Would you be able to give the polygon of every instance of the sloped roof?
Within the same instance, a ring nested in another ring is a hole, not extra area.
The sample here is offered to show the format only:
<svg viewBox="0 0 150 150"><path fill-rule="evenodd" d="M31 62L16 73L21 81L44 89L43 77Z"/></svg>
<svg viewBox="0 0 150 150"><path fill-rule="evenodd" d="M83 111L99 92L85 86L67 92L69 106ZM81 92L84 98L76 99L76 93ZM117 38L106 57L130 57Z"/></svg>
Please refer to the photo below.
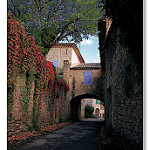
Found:
<svg viewBox="0 0 150 150"><path fill-rule="evenodd" d="M80 63L85 63L85 62L76 44L74 43L58 43L51 48L61 48L70 47L74 49L74 51L78 58Z"/></svg>
<svg viewBox="0 0 150 150"><path fill-rule="evenodd" d="M77 65L70 68L71 70L75 70L86 69L101 69L101 64L99 63L81 63Z"/></svg>

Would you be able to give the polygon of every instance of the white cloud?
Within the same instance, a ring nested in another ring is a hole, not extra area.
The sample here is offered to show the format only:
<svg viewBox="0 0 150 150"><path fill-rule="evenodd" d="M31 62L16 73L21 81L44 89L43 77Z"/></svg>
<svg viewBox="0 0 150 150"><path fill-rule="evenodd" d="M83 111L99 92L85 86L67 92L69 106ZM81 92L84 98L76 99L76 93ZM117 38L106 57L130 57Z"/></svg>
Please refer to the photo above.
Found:
<svg viewBox="0 0 150 150"><path fill-rule="evenodd" d="M89 39L90 40L84 40L79 44L86 45L92 45L93 43L93 41Z"/></svg>

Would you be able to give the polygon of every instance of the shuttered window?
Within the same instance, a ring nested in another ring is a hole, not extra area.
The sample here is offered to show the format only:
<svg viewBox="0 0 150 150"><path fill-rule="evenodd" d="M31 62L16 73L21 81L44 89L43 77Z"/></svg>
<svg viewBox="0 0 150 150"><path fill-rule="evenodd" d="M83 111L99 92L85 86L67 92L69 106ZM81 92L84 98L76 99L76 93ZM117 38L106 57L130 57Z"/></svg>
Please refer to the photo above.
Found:
<svg viewBox="0 0 150 150"><path fill-rule="evenodd" d="M58 67L58 60L53 60L53 65L56 67Z"/></svg>
<svg viewBox="0 0 150 150"><path fill-rule="evenodd" d="M92 71L84 71L84 84L91 84L92 82Z"/></svg>

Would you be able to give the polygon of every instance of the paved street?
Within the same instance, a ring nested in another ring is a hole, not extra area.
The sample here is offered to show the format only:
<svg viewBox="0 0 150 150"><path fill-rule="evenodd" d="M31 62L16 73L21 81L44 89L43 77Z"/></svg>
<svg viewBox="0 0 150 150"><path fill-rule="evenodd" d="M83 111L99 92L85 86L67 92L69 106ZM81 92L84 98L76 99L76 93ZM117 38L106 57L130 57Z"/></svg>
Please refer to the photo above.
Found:
<svg viewBox="0 0 150 150"><path fill-rule="evenodd" d="M28 143L17 148L17 150L47 150L45 149L54 150L100 150L99 140L98 138L97 131L99 124L99 122L104 121L101 119L87 119L89 120L84 120L80 122L67 126L59 130L58 130L51 134L40 137L32 142L33 143Z"/></svg>

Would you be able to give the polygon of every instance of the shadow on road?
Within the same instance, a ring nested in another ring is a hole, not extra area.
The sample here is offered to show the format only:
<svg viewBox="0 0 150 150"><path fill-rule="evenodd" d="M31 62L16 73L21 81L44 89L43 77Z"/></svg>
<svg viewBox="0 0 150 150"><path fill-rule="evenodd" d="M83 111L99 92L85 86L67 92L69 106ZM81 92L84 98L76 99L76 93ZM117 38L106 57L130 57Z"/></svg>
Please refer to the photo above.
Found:
<svg viewBox="0 0 150 150"><path fill-rule="evenodd" d="M58 130L51 134L46 135L38 138L31 143L28 143L24 145L17 148L17 150L41 150L45 149L54 150L52 149L59 150L101 150L100 141L99 142L98 131L100 122L102 122L105 120L101 119L84 119L79 122L75 123Z"/></svg>

